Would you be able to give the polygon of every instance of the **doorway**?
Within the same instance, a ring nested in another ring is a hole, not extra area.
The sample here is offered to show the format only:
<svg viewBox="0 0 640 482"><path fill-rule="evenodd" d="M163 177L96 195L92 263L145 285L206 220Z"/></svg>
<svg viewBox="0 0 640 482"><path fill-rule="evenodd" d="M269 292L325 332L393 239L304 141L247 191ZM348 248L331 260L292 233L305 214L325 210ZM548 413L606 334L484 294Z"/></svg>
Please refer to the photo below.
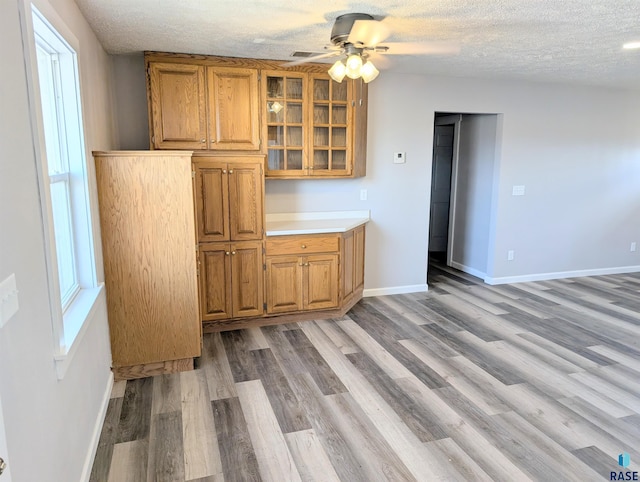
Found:
<svg viewBox="0 0 640 482"><path fill-rule="evenodd" d="M449 242L454 221L453 216L455 200L454 194L456 185L454 160L458 158L458 150L459 132L462 116L458 114L451 115L436 112L434 122L430 210L429 227L429 272L433 272L432 267L451 266L451 252Z"/></svg>
<svg viewBox="0 0 640 482"><path fill-rule="evenodd" d="M3 417L2 403L0 398L0 457L7 465L7 466L0 476L2 481L3 482L11 482L11 478L8 458L7 447Z"/></svg>
<svg viewBox="0 0 640 482"><path fill-rule="evenodd" d="M496 173L498 168L497 157L500 149L498 142L502 126L502 114L472 114L435 112L434 117L433 148L429 228L428 267L427 279L429 283L429 272L442 274L443 270L449 273L463 272L482 279L487 276L491 237L498 184Z"/></svg>

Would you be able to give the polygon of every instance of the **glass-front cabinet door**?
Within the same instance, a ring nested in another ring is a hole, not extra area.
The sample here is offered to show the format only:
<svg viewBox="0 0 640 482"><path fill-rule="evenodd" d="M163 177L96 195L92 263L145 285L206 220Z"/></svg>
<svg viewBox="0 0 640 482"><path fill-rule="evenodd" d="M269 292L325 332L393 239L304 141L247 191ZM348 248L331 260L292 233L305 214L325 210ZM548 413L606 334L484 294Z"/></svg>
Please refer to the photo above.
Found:
<svg viewBox="0 0 640 482"><path fill-rule="evenodd" d="M310 157L309 174L315 176L345 176L351 173L350 151L352 142L349 143L351 110L348 101L348 93L349 81L338 83L332 80L328 76L321 74L316 75L312 74L310 78L312 103L312 110L310 122L312 134L312 143Z"/></svg>
<svg viewBox="0 0 640 482"><path fill-rule="evenodd" d="M267 171L270 176L303 176L307 174L306 149L306 103L307 81L306 74L300 73L287 73L271 71L262 71L263 95L266 122L264 124L267 154Z"/></svg>

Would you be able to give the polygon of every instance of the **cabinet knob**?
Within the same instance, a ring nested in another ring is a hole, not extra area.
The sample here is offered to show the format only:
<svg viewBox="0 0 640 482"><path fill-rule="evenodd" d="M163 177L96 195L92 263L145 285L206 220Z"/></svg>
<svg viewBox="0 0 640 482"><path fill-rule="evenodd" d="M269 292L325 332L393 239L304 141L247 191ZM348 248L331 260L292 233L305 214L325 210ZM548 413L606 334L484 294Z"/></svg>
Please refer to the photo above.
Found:
<svg viewBox="0 0 640 482"><path fill-rule="evenodd" d="M226 250L225 255L229 256L231 254L229 253L231 252L227 251Z"/></svg>
<svg viewBox="0 0 640 482"><path fill-rule="evenodd" d="M201 138L201 143L205 143L206 141L207 140L203 138L202 140Z"/></svg>
<svg viewBox="0 0 640 482"><path fill-rule="evenodd" d="M309 263L308 262L303 265L305 266L309 266Z"/></svg>
<svg viewBox="0 0 640 482"><path fill-rule="evenodd" d="M236 255L236 251L232 251L231 253L232 255Z"/></svg>
<svg viewBox="0 0 640 482"><path fill-rule="evenodd" d="M210 142L212 143L216 143L216 139L211 139Z"/></svg>
<svg viewBox="0 0 640 482"><path fill-rule="evenodd" d="M302 244L301 247L301 249L306 249L307 246L304 244Z"/></svg>
<svg viewBox="0 0 640 482"><path fill-rule="evenodd" d="M304 266L304 263L299 263L299 266Z"/></svg>
<svg viewBox="0 0 640 482"><path fill-rule="evenodd" d="M226 168L225 170L224 168L222 171L223 174L226 174L227 172Z"/></svg>
<svg viewBox="0 0 640 482"><path fill-rule="evenodd" d="M230 169L229 172L229 174L232 174L233 173L233 169Z"/></svg>

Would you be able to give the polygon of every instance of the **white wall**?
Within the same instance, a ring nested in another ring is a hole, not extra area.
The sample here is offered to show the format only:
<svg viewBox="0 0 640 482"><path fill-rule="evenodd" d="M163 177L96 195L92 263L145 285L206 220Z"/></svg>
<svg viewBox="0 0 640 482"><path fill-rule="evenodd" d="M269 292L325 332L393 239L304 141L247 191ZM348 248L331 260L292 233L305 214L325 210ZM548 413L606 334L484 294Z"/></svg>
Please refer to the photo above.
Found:
<svg viewBox="0 0 640 482"><path fill-rule="evenodd" d="M367 229L366 270L365 288L369 290L417 289L426 283L428 226L433 126L434 112L499 113L496 158L499 169L493 174L497 188L492 201L486 273L489 281L497 282L539 275L550 277L581 270L607 270L640 269L640 251L629 253L630 241L640 241L640 225L637 221L640 187L640 92L568 85L383 73L370 85L367 177L350 180L267 180L266 212L313 211L371 209L372 220ZM407 164L392 164L394 151L406 151ZM511 197L512 185L526 185L526 196ZM368 201L359 201L360 188L368 188ZM507 261L507 250L515 250L515 260ZM119 108L127 109L118 98ZM142 106L129 106L140 111Z"/></svg>
<svg viewBox="0 0 640 482"><path fill-rule="evenodd" d="M116 127L119 139L119 149L126 150L149 150L149 132L147 106L146 79L144 71L144 54L138 54L113 56L113 72L115 96L118 100L116 107Z"/></svg>
<svg viewBox="0 0 640 482"><path fill-rule="evenodd" d="M49 307L43 232L31 126L22 36L18 11L18 0L0 1L0 56L3 66L0 96L0 230L0 281L15 272L19 293L20 310L0 331L0 388L13 482L47 481L66 482L79 480L90 450L94 430L100 422L100 410L110 382L110 351L105 305L99 306L95 321L88 328L64 378L58 381L54 360L54 341ZM113 128L110 61L72 0L40 1L34 3L46 17L59 16L80 42L79 60L87 151L114 148L115 139ZM96 198L93 166L90 162L91 189L94 203Z"/></svg>
<svg viewBox="0 0 640 482"><path fill-rule="evenodd" d="M630 241L640 240L640 225L637 221L640 208L640 92L568 85L405 75L384 72L370 86L370 105L367 177L361 180L329 181L267 181L267 211L272 212L282 210L371 209L373 221L368 229L365 288L372 289L424 284L426 268L428 210L434 112L501 113L501 148L495 152L499 168L495 174L498 189L493 202L493 217L484 221L491 225L487 271L490 282L497 282L539 275L550 277L583 270L610 270L640 269L640 255L629 251ZM407 165L392 165L393 151L407 151ZM511 197L512 185L526 185L526 196ZM357 193L361 187L369 188L369 201L360 202ZM507 261L507 250L515 250L515 260Z"/></svg>
<svg viewBox="0 0 640 482"><path fill-rule="evenodd" d="M489 247L490 223L486 221L491 218L497 128L497 115L462 115L459 131L459 144L457 168L457 183L455 206L455 216L453 226L452 259L455 267L480 277L486 276Z"/></svg>

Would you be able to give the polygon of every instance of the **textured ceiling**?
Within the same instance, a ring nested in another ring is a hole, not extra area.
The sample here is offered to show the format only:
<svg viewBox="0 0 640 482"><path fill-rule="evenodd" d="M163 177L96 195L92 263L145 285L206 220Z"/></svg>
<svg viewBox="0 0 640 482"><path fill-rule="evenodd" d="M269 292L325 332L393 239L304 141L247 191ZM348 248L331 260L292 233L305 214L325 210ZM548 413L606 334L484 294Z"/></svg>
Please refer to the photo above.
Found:
<svg viewBox="0 0 640 482"><path fill-rule="evenodd" d="M385 55L383 70L471 77L512 78L633 88L640 88L640 50L622 50L623 43L640 39L640 0L381 0L369 2L281 0L76 0L107 51L113 55L149 50L274 59L289 59L292 52L299 50L320 52L328 42L335 16L351 12L367 13L385 21L393 31L388 42L413 42L442 40L458 42L462 50L456 55Z"/></svg>

